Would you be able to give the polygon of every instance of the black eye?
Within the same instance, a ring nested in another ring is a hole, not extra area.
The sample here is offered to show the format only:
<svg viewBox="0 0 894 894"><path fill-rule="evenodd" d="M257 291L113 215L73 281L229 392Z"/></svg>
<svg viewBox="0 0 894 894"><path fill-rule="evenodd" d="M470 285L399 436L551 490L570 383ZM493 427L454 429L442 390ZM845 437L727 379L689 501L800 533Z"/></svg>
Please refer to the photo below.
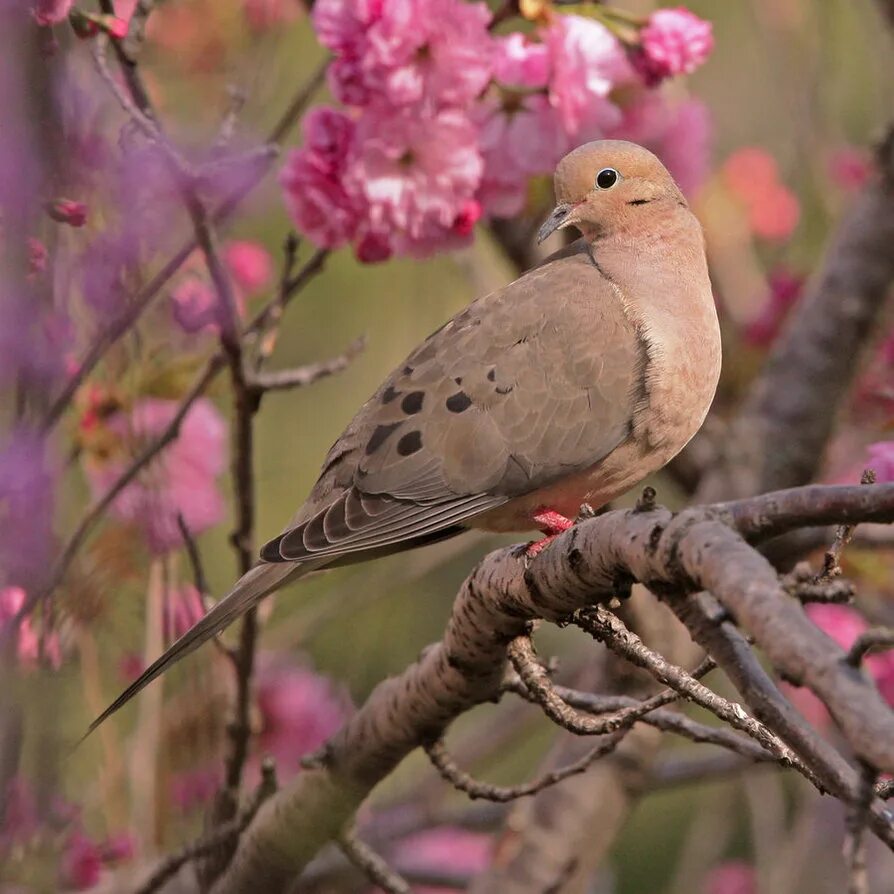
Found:
<svg viewBox="0 0 894 894"><path fill-rule="evenodd" d="M596 177L595 184L600 189L608 189L614 186L617 182L620 175L614 168L606 168L599 171Z"/></svg>

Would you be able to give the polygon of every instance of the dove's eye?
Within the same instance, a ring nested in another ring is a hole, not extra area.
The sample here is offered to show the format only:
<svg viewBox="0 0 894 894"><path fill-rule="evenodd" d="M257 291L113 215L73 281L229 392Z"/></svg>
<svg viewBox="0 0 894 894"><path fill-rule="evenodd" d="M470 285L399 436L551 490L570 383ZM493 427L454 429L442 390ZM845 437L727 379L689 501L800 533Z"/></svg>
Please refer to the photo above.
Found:
<svg viewBox="0 0 894 894"><path fill-rule="evenodd" d="M612 187L616 184L620 177L619 173L614 168L604 168L597 173L595 183L596 187L600 189L608 189Z"/></svg>

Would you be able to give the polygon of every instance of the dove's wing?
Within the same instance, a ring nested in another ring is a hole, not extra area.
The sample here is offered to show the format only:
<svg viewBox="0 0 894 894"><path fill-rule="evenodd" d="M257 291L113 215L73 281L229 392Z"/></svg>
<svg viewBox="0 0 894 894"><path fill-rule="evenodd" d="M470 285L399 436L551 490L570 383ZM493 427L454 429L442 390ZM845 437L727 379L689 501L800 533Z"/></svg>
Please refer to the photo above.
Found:
<svg viewBox="0 0 894 894"><path fill-rule="evenodd" d="M441 533L458 529L470 518L597 463L629 437L631 421L643 394L646 359L644 342L625 313L622 298L600 270L586 243L582 240L508 286L481 299L458 314L417 348L363 407L329 453L317 485L291 527L265 547L261 557L272 562L330 558L345 561L424 542Z"/></svg>

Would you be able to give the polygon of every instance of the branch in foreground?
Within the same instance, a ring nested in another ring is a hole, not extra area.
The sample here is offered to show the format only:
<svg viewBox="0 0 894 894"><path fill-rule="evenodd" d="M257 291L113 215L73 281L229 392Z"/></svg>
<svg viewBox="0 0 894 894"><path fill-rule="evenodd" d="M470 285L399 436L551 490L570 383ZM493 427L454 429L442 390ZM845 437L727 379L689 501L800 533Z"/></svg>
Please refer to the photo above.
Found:
<svg viewBox="0 0 894 894"><path fill-rule="evenodd" d="M464 711L499 694L509 642L525 633L530 619L565 620L579 608L613 599L618 578L634 577L663 592L711 588L782 673L809 686L825 701L852 747L878 770L894 770L894 716L870 682L845 664L842 651L805 617L800 606L788 597L771 565L719 519L718 508L706 507L674 515L660 508L650 512L615 511L584 522L562 535L527 568L514 548L495 551L484 559L461 587L444 638L399 676L378 685L365 704L329 743L324 766L301 773L287 789L266 804L244 835L233 861L214 886L214 894L228 894L256 887L272 892L284 890L324 843L336 838L371 789L419 744L439 738L449 723ZM783 717L749 703L756 715L790 746L821 780L834 779L837 795L851 802L856 786L840 767L826 767L824 752L809 751ZM858 488L874 514L894 521L894 485ZM854 507L841 500L840 488L813 489L818 515L828 516L828 504L837 500L843 514L853 514ZM874 833L894 847L892 822L874 806L869 819ZM809 507L795 491L790 497L810 524ZM747 507L726 505L725 517L748 516ZM774 495L780 513L791 510L785 498ZM824 518L822 523L843 523L843 518Z"/></svg>

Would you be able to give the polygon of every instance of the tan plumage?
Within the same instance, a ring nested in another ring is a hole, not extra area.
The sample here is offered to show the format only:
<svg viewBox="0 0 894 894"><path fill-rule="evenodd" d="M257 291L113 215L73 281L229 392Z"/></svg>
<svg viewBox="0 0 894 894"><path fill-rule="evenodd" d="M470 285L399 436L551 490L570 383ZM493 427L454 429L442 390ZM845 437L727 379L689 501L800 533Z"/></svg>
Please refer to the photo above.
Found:
<svg viewBox="0 0 894 894"><path fill-rule="evenodd" d="M420 344L364 405L328 453L317 484L284 533L263 547L261 563L115 701L91 727L95 727L165 669L219 631L284 582L321 567L357 561L429 543L475 525L494 530L531 530L534 513L547 507L572 518L583 501L600 507L666 463L696 433L710 406L720 371L720 338L699 225L669 174L654 155L634 144L606 140L581 146L560 162L554 182L558 206L540 233L574 225L583 237L509 285L474 302Z"/></svg>

